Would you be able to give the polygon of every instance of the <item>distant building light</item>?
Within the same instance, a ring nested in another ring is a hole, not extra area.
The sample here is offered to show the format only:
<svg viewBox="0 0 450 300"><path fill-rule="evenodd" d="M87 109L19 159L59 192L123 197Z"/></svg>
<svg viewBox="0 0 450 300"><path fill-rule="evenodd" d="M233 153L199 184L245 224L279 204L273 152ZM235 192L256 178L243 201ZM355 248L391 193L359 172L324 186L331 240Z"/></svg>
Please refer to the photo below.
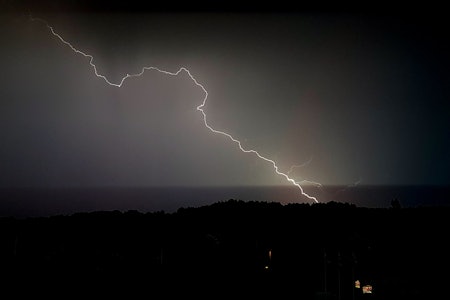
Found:
<svg viewBox="0 0 450 300"><path fill-rule="evenodd" d="M362 287L363 294L371 294L372 292L372 286L370 285L366 285Z"/></svg>
<svg viewBox="0 0 450 300"><path fill-rule="evenodd" d="M360 289L361 287L360 281L358 280L356 280L355 283L355 288Z"/></svg>
<svg viewBox="0 0 450 300"><path fill-rule="evenodd" d="M269 270L269 266L267 264L264 268L267 270L268 268Z"/></svg>

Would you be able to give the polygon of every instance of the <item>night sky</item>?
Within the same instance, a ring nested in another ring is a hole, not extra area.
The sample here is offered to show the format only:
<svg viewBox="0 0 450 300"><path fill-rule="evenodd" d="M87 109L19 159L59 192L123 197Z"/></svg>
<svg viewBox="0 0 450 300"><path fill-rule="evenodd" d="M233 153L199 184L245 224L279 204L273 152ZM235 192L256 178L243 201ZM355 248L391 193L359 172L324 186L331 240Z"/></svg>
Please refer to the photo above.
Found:
<svg viewBox="0 0 450 300"><path fill-rule="evenodd" d="M173 77L149 70L142 77L129 80L120 88L110 86L94 75L88 59L76 54L52 35L43 23L30 21L27 14L44 19L63 37L77 48L94 56L99 72L113 82L118 82L128 73L140 73L142 66L154 66L174 73L183 65L208 90L209 96L205 111L210 125L241 140L244 147L254 149L277 162L284 173L293 165L301 165L290 173L295 180L309 180L326 185L450 185L450 141L449 137L450 103L450 36L445 15L438 10L378 10L362 9L277 8L244 6L201 8L200 1L193 9L156 6L152 7L114 6L103 9L101 2L91 7L85 2L62 5L49 1L41 5L25 2L16 6L11 2L4 2L5 9L0 18L0 59L2 71L0 86L0 187L76 187L221 186L268 186L289 184L284 178L275 174L272 166L253 155L242 153L235 144L223 136L214 134L204 126L201 113L195 109L202 102L204 94L185 73Z"/></svg>

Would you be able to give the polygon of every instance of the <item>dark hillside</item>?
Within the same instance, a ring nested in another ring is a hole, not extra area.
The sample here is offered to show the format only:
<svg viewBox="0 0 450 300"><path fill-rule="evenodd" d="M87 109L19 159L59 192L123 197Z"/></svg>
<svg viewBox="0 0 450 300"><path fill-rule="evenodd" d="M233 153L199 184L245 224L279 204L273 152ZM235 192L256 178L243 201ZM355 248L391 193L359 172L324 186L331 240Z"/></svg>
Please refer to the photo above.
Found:
<svg viewBox="0 0 450 300"><path fill-rule="evenodd" d="M278 299L288 299L292 296L307 299L430 299L444 294L448 279L450 247L447 240L450 212L449 207L430 207L402 208L398 205L384 209L367 208L332 202L325 204L296 204L282 205L278 203L229 201L196 208L182 208L172 215L163 212L141 213L136 211L79 213L72 215L22 219L0 218L0 253L3 287L16 293L31 292L82 292L92 288L98 291L153 293L200 295L245 293L250 297L272 295ZM361 286L369 284L373 286L373 294L363 294L361 289L354 288L354 280L360 280Z"/></svg>

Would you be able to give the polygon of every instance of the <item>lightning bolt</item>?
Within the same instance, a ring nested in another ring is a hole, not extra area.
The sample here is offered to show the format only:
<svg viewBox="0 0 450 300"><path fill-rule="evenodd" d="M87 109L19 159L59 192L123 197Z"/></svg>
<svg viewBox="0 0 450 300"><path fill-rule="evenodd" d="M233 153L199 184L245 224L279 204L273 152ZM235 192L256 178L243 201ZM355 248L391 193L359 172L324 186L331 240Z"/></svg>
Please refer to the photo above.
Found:
<svg viewBox="0 0 450 300"><path fill-rule="evenodd" d="M300 168L304 167L308 165L312 162L313 158L313 156L311 156L309 160L301 164L297 165L292 165L286 174L289 176L296 168ZM304 180L306 179L300 181L296 181L297 184L308 184L313 185L318 188L322 188L323 187L321 183L309 180Z"/></svg>
<svg viewBox="0 0 450 300"><path fill-rule="evenodd" d="M312 161L313 156L311 154L311 156L308 160L303 163L299 165L294 165L289 168L289 171L286 172L287 175L290 175L293 171L294 173L294 169L301 168L305 167L311 163Z"/></svg>
<svg viewBox="0 0 450 300"><path fill-rule="evenodd" d="M313 156L311 156L309 160L301 164L297 165L292 165L287 173L289 175L295 170L293 169L300 168L304 167L308 165L312 162L313 158Z"/></svg>
<svg viewBox="0 0 450 300"><path fill-rule="evenodd" d="M176 76L183 72L187 74L194 83L197 86L201 88L205 95L201 104L196 107L196 108L202 115L205 127L211 131L212 133L221 135L227 138L237 145L240 150L245 153L250 153L256 155L259 159L263 160L272 165L275 173L285 178L289 182L298 188L302 195L318 204L319 202L316 197L311 196L304 191L300 184L290 177L288 173L281 172L275 161L262 155L256 150L244 148L239 140L235 138L231 135L223 131L218 130L209 125L207 119L207 115L204 109L208 98L208 93L204 86L196 80L196 79L187 68L181 67L175 72L170 72L153 66L147 67L143 67L139 73L133 74L128 74L121 79L118 83L111 82L107 77L99 73L95 64L93 56L75 48L72 44L67 41L50 26L48 22L39 18L35 18L30 15L29 17L31 21L35 21L43 23L57 39L65 45L69 47L72 51L89 59L89 63L97 77L103 79L108 85L121 88L126 79L142 76L147 70L149 71L153 70L165 74L165 75Z"/></svg>

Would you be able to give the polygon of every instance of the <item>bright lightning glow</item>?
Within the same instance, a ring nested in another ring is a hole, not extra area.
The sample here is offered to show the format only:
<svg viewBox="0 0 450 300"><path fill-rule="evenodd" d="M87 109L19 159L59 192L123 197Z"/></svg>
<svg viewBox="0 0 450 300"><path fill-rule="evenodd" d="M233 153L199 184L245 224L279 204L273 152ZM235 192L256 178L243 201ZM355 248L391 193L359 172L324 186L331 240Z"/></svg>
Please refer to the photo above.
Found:
<svg viewBox="0 0 450 300"><path fill-rule="evenodd" d="M303 163L298 165L294 165L290 167L290 168L286 174L289 176L296 168L300 168L304 167L308 165L312 162L313 158L313 156L311 156L309 160ZM296 181L297 184L304 184L313 185L318 188L322 188L323 187L321 183L309 180L303 180L299 181Z"/></svg>
<svg viewBox="0 0 450 300"><path fill-rule="evenodd" d="M154 70L167 75L176 76L182 72L186 72L195 85L201 88L205 95L201 104L196 108L203 116L204 125L213 133L222 135L226 137L236 144L243 153L251 153L255 155L259 158L271 164L277 174L283 177L289 182L298 188L302 195L318 204L318 200L313 196L308 195L303 189L300 184L293 179L286 173L281 172L275 161L263 156L253 149L246 149L242 146L241 142L229 134L225 132L217 130L210 126L207 121L207 116L204 110L208 97L208 93L204 86L197 81L187 68L181 67L178 71L174 72L165 71L153 66L149 67L143 67L140 73L132 74L128 74L121 79L119 83L111 82L106 76L99 74L96 66L94 63L94 57L75 48L72 44L68 42L60 35L43 19L33 18L30 14L30 19L33 21L38 21L46 25L53 35L74 52L83 56L89 59L89 64L93 69L96 76L104 80L108 85L120 88L127 79L129 78L142 76L146 70Z"/></svg>
<svg viewBox="0 0 450 300"><path fill-rule="evenodd" d="M313 185L314 186L318 188L322 188L324 186L321 183L309 180L303 180L299 181L296 181L296 183L300 185L301 184Z"/></svg>

